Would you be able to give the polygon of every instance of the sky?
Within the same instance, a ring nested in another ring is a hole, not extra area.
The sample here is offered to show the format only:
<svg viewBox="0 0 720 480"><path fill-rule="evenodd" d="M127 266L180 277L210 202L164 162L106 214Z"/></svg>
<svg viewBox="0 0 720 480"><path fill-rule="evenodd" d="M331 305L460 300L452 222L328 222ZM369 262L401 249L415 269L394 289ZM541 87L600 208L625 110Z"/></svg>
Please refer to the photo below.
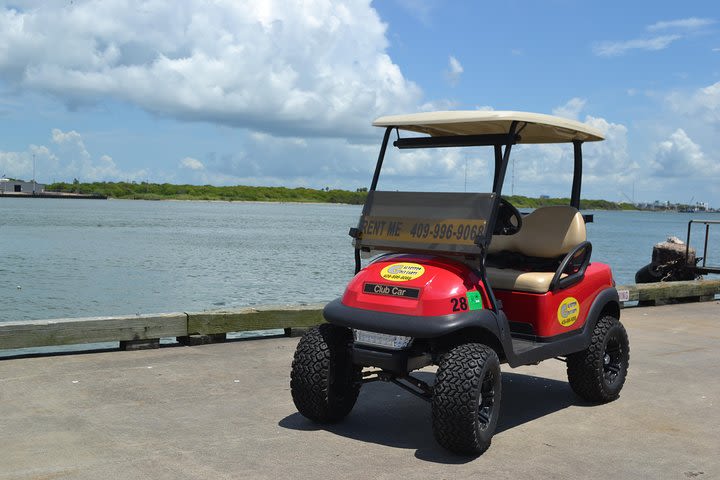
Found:
<svg viewBox="0 0 720 480"><path fill-rule="evenodd" d="M602 131L607 140L585 145L583 197L625 201L707 202L720 208L720 5L716 0L633 2L622 1L526 0L487 2L456 0L300 0L66 1L0 1L0 175L31 180L35 163L36 181L139 181L223 185L257 185L356 189L369 184L383 131L370 125L380 115L437 110L515 110L553 114L582 121ZM379 187L453 191L479 185L487 178L489 151L475 149L468 151L412 152L389 163ZM564 145L516 147L505 194L569 196L572 149Z"/></svg>

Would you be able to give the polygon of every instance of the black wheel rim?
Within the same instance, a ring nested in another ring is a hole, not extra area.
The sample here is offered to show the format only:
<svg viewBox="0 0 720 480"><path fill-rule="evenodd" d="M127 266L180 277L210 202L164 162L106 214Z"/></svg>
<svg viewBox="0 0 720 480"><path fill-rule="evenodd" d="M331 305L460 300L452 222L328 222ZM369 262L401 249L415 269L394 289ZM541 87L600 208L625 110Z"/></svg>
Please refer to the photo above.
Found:
<svg viewBox="0 0 720 480"><path fill-rule="evenodd" d="M608 339L603 356L603 378L608 386L612 386L621 376L623 365L623 348L619 338L617 336L613 336Z"/></svg>
<svg viewBox="0 0 720 480"><path fill-rule="evenodd" d="M495 392L496 376L494 372L488 371L483 378L478 401L478 418L480 429L484 430L488 428L492 420L495 407Z"/></svg>

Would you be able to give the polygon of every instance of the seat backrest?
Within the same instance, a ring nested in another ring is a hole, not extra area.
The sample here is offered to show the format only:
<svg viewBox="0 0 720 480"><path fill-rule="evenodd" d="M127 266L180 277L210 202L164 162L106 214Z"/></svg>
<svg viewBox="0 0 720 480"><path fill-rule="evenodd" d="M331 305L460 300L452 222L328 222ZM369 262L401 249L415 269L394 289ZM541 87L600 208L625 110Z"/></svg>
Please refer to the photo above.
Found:
<svg viewBox="0 0 720 480"><path fill-rule="evenodd" d="M498 253L504 251L517 252L527 256L546 258L555 258L566 254L576 246L586 240L586 229L584 219L576 208L569 206L551 206L539 208L524 217L522 227L518 233L509 236L499 235L493 236L489 249L489 253Z"/></svg>

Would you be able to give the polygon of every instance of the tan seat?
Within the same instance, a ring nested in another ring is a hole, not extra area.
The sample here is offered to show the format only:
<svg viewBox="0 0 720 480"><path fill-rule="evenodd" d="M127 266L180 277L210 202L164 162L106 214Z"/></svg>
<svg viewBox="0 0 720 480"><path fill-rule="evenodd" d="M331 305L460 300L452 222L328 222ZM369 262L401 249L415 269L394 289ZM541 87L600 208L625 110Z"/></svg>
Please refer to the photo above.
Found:
<svg viewBox="0 0 720 480"><path fill-rule="evenodd" d="M502 268L488 267L486 270L492 288L510 290L521 291L533 293L546 293L549 289L550 284L555 272L526 272L508 268ZM567 277L563 273L562 278Z"/></svg>
<svg viewBox="0 0 720 480"><path fill-rule="evenodd" d="M586 240L586 231L584 219L577 209L569 206L552 206L539 208L523 218L522 228L517 234L509 236L494 236L488 250L490 254L502 254L502 252L515 252L526 256L553 259L561 257ZM555 272L539 271L525 271L509 268L488 267L486 271L492 288L523 291L534 293L543 293L547 292Z"/></svg>

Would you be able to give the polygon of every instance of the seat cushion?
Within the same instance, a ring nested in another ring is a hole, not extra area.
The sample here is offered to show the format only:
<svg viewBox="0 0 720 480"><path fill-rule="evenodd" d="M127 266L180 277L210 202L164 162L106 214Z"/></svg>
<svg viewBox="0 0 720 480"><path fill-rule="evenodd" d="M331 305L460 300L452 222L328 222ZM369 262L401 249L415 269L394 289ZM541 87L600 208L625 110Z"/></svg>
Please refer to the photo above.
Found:
<svg viewBox="0 0 720 480"><path fill-rule="evenodd" d="M585 223L581 214L575 208L568 206L552 206L548 207L542 207L523 217L523 225L518 233L509 236L497 235L493 236L489 249L489 253L500 253L504 251L517 252L527 256L547 258L552 258L563 256L579 244L586 241L586 232Z"/></svg>
<svg viewBox="0 0 720 480"><path fill-rule="evenodd" d="M549 287L555 272L528 272L505 268L486 267L486 271L490 286L494 289L521 291L533 293L545 293L549 291ZM564 273L561 277L567 277Z"/></svg>
<svg viewBox="0 0 720 480"><path fill-rule="evenodd" d="M500 265L516 266L503 261L503 256L510 257L514 254L529 257L543 258L551 260L560 259L578 245L586 240L586 230L583 217L575 208L568 206L540 207L523 218L523 225L517 234L509 236L493 236L488 252L494 255ZM547 293L555 271L527 271L505 268L487 267L487 275L492 288L537 293ZM548 270L529 261L520 268L540 270ZM563 273L562 278L568 276Z"/></svg>

